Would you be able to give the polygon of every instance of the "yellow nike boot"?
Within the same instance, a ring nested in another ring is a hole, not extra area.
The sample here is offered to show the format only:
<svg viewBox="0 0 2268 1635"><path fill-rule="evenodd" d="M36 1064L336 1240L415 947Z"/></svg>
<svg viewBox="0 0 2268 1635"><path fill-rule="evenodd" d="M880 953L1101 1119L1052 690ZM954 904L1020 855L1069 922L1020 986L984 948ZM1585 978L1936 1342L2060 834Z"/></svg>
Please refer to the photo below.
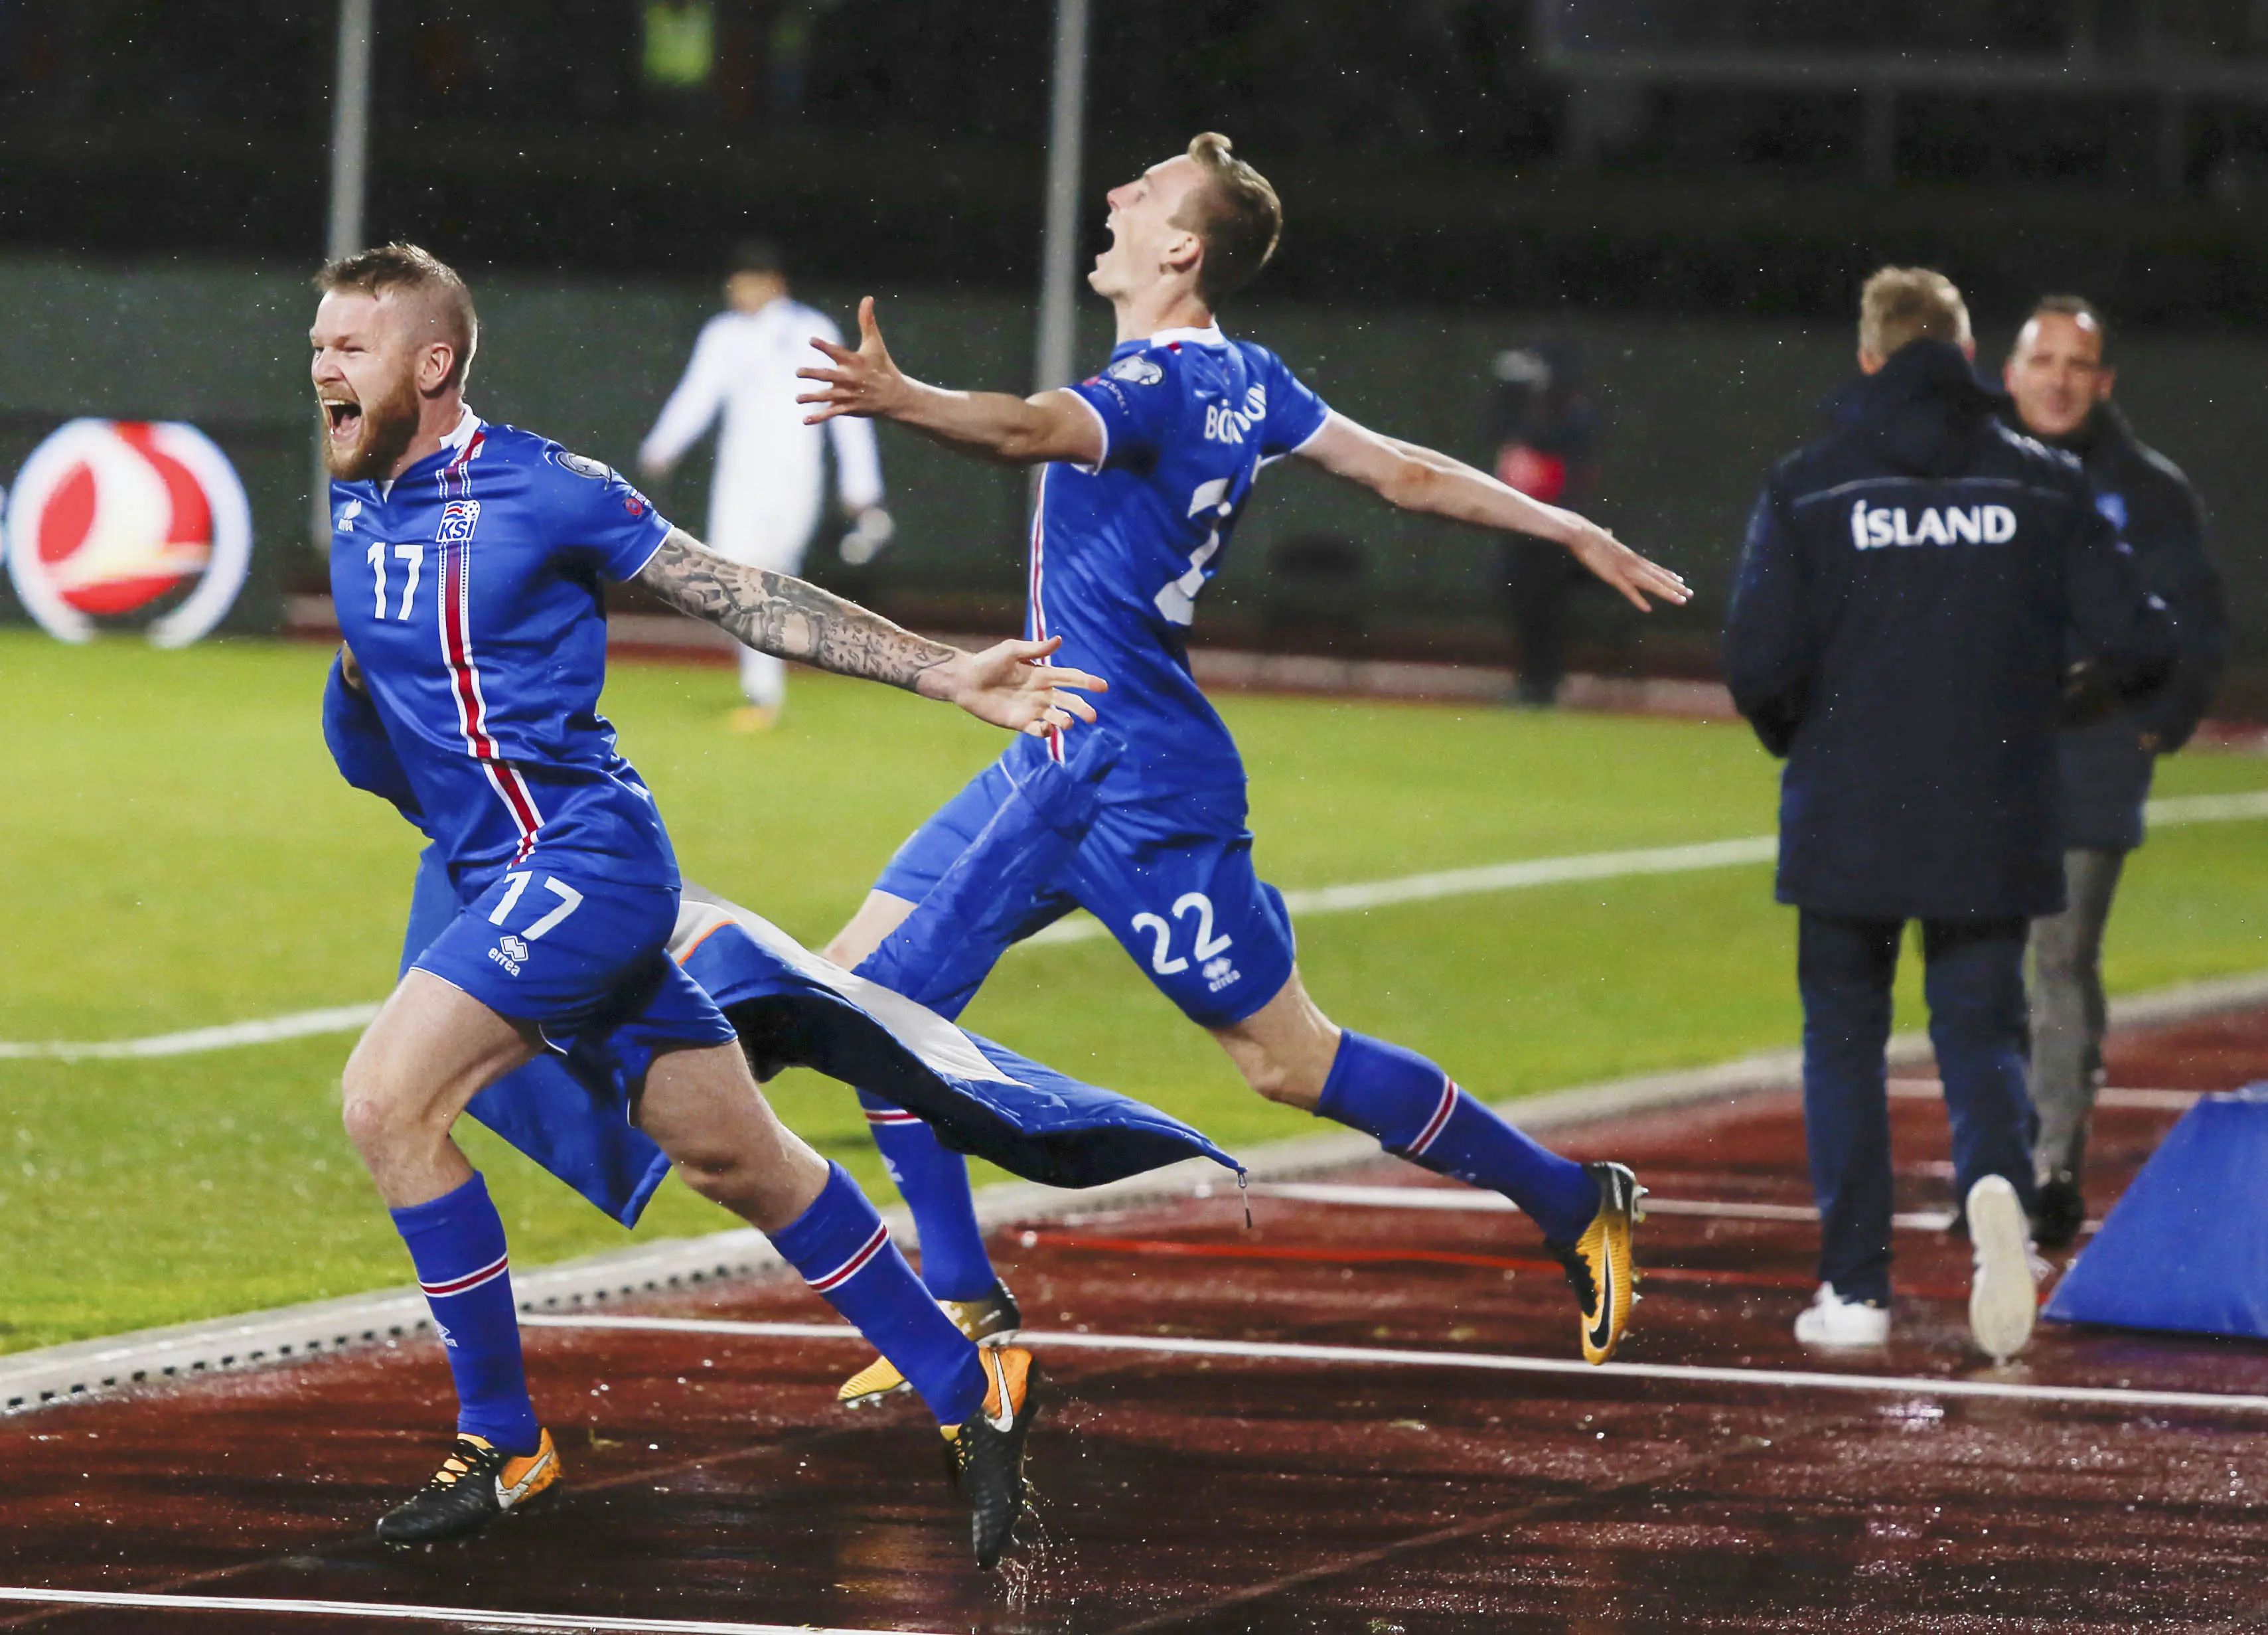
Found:
<svg viewBox="0 0 2268 1635"><path fill-rule="evenodd" d="M1582 1355L1592 1365L1602 1364L1611 1357L1626 1330L1638 1279L1632 1244L1633 1226L1644 1218L1637 1204L1645 1193L1630 1168L1619 1163L1594 1162L1583 1166L1599 1186L1601 1203L1595 1216L1574 1243L1547 1243L1546 1247L1560 1260L1580 1307L1580 1329Z"/></svg>
<svg viewBox="0 0 2268 1635"><path fill-rule="evenodd" d="M981 1344L1005 1344L1020 1326L1020 1311L1013 1296L1004 1282L997 1281L990 1293L973 1300L938 1302L944 1312L966 1336ZM850 1409L878 1405L889 1396L911 1388L899 1370L885 1358L878 1358L848 1379L838 1390L837 1405Z"/></svg>
<svg viewBox="0 0 2268 1635"><path fill-rule="evenodd" d="M1006 1346L985 1349L981 1354L988 1390L979 1414L959 1425L941 1427L950 1472L957 1491L971 1509L972 1543L980 1570L991 1570L1013 1540L1015 1526L1023 1513L1027 1491L1023 1471L1026 1442L1036 1411L1036 1374L1030 1353L1020 1347Z"/></svg>

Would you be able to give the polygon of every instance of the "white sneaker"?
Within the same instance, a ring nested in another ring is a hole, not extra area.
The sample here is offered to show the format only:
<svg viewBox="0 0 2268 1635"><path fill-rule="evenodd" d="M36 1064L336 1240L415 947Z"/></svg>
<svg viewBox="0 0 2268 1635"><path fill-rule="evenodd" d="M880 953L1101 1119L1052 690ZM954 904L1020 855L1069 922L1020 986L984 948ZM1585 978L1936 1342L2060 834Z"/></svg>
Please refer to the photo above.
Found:
<svg viewBox="0 0 2268 1635"><path fill-rule="evenodd" d="M2036 1284L2026 1217L2014 1187L2004 1176L1988 1175L1977 1180L1967 1195L1966 1213L1974 1251L1974 1272L1969 1307L1970 1323L1977 1345L1999 1364L2021 1353L2031 1336L2037 1310Z"/></svg>
<svg viewBox="0 0 2268 1635"><path fill-rule="evenodd" d="M1880 1347L1887 1343L1890 1317L1886 1307L1868 1302L1842 1300L1830 1284L1822 1283L1810 1307L1799 1315L1794 1326L1794 1337L1803 1344L1830 1347Z"/></svg>

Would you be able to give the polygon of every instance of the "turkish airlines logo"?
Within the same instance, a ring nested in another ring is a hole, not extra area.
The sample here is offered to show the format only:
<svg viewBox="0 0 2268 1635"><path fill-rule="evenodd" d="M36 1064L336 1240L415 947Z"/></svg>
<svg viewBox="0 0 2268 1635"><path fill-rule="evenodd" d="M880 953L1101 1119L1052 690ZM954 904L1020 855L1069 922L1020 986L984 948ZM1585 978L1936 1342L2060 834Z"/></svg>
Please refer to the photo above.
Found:
<svg viewBox="0 0 2268 1635"><path fill-rule="evenodd" d="M11 583L30 614L55 637L74 643L89 641L105 627L146 619L149 640L162 647L187 645L210 631L232 607L245 582L251 551L250 507L228 459L209 438L188 424L83 419L65 423L34 451L19 475L5 512L5 555Z"/></svg>

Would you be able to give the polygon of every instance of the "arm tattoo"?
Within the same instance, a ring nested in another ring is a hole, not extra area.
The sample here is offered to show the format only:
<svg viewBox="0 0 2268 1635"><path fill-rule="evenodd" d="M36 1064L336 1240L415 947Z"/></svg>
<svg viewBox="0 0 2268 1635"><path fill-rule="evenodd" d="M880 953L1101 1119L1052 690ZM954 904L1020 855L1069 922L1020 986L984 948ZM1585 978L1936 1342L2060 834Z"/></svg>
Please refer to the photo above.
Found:
<svg viewBox="0 0 2268 1635"><path fill-rule="evenodd" d="M755 650L833 672L915 690L923 673L959 655L958 650L913 634L875 614L796 578L732 562L709 550L682 529L674 529L637 578L676 608L718 627Z"/></svg>

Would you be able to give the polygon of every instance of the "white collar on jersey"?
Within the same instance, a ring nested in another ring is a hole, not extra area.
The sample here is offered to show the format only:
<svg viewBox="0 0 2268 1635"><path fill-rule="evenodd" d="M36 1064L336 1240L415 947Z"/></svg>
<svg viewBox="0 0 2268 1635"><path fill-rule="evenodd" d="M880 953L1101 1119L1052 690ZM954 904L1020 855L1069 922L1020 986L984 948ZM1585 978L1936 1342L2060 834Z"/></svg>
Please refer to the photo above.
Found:
<svg viewBox="0 0 2268 1635"><path fill-rule="evenodd" d="M441 440L443 448L460 453L469 443L473 436L484 423L467 406L462 406L459 421Z"/></svg>
<svg viewBox="0 0 2268 1635"><path fill-rule="evenodd" d="M1216 322L1205 328L1183 328L1160 331L1145 338L1145 345L1156 347L1184 342L1202 345L1224 346L1227 344L1225 335Z"/></svg>
<svg viewBox="0 0 2268 1635"><path fill-rule="evenodd" d="M460 453L469 443L474 434L484 423L468 407L461 407L460 418L449 432L441 438L439 452ZM398 478L379 479L377 487L381 503L389 499L391 490Z"/></svg>

